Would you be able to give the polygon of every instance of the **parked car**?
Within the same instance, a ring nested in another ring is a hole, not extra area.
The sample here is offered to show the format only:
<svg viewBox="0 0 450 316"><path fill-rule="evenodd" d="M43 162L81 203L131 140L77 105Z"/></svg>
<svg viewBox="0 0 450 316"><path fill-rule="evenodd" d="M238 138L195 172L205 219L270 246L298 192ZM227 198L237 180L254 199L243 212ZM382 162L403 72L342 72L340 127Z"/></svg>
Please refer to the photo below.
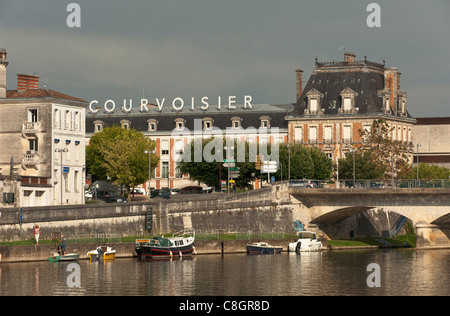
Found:
<svg viewBox="0 0 450 316"><path fill-rule="evenodd" d="M140 195L144 195L146 194L144 189L140 188L133 188L135 189L131 189L130 194Z"/></svg>
<svg viewBox="0 0 450 316"><path fill-rule="evenodd" d="M124 197L120 195L117 191L109 190L99 190L96 192L94 192L94 198L96 195L97 199L99 199L104 201L107 203L111 203L115 202L120 203L128 202L128 200Z"/></svg>
<svg viewBox="0 0 450 316"><path fill-rule="evenodd" d="M310 180L304 179L300 179L296 180L291 180L290 185L290 187L297 188L317 188L317 184L314 182Z"/></svg>
<svg viewBox="0 0 450 316"><path fill-rule="evenodd" d="M156 198L161 198L170 199L170 195L171 195L169 191L168 190L164 190L156 189L151 192L151 199Z"/></svg>

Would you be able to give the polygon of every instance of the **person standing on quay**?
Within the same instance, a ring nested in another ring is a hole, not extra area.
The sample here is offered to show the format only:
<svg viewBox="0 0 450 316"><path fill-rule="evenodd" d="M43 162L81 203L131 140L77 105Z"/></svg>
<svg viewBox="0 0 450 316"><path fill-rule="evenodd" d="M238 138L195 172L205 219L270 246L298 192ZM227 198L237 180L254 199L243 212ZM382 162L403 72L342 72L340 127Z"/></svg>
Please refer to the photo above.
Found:
<svg viewBox="0 0 450 316"><path fill-rule="evenodd" d="M40 244L39 243L40 229L38 224L36 224L34 230L34 232L33 233L36 241L36 245Z"/></svg>

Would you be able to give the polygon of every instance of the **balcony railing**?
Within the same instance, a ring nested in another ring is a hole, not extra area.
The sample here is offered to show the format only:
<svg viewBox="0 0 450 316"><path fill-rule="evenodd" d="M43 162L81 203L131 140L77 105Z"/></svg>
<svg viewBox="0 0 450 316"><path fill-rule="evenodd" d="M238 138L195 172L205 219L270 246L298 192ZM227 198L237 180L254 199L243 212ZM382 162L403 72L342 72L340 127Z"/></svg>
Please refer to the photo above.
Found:
<svg viewBox="0 0 450 316"><path fill-rule="evenodd" d="M40 122L26 122L22 124L22 132L26 134L35 133L41 132L40 131Z"/></svg>
<svg viewBox="0 0 450 316"><path fill-rule="evenodd" d="M38 164L39 162L39 155L36 153L28 153L24 155L22 159L22 164L26 166L34 166Z"/></svg>

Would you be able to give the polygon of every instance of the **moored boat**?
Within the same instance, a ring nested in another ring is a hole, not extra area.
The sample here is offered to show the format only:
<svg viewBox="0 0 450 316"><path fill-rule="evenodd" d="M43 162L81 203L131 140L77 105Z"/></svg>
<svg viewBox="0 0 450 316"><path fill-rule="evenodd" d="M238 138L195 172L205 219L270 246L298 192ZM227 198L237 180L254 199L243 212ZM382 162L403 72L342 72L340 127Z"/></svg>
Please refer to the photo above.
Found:
<svg viewBox="0 0 450 316"><path fill-rule="evenodd" d="M112 249L112 247L106 246L102 246L100 247L96 247L98 248L87 253L87 255L90 259L91 260L97 260L101 259L106 260L112 260L115 258L116 250Z"/></svg>
<svg viewBox="0 0 450 316"><path fill-rule="evenodd" d="M265 242L256 242L251 244L247 244L246 249L247 249L247 253L252 254L268 254L281 253L282 249L282 246L273 246Z"/></svg>
<svg viewBox="0 0 450 316"><path fill-rule="evenodd" d="M55 252L54 256L48 258L49 263L50 262L69 261L74 261L79 260L80 254L73 253L69 253L64 255L60 255L56 253Z"/></svg>
<svg viewBox="0 0 450 316"><path fill-rule="evenodd" d="M175 233L170 237L159 236L151 239L142 239L136 240L135 248L137 255L143 258L166 258L188 256L192 255L195 250L194 244L195 242L195 231L191 229L185 230Z"/></svg>
<svg viewBox="0 0 450 316"><path fill-rule="evenodd" d="M291 252L306 252L317 251L321 248L322 244L317 238L315 232L309 231L302 231L298 233L299 237L297 241L289 244L288 251Z"/></svg>

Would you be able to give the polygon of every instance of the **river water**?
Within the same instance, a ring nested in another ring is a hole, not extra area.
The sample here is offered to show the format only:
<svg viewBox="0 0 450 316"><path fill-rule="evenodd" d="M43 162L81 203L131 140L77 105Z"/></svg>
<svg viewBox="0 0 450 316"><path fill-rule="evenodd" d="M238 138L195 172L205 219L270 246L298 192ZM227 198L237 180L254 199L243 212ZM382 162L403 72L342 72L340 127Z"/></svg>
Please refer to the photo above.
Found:
<svg viewBox="0 0 450 316"><path fill-rule="evenodd" d="M317 295L450 295L450 250L432 250L426 251L385 249L387 250L352 250L314 253L263 255L229 254L225 255L200 255L187 259L147 261L131 258L119 259L109 262L93 262L83 260L76 262L77 269L68 269L70 263L52 263L44 262L22 263L0 263L0 295L25 295L29 296L42 295L121 295L182 296L282 296ZM375 281L378 276L379 286L368 287L368 279ZM366 269L371 262L379 265L379 270ZM78 280L79 284L73 283Z"/></svg>

